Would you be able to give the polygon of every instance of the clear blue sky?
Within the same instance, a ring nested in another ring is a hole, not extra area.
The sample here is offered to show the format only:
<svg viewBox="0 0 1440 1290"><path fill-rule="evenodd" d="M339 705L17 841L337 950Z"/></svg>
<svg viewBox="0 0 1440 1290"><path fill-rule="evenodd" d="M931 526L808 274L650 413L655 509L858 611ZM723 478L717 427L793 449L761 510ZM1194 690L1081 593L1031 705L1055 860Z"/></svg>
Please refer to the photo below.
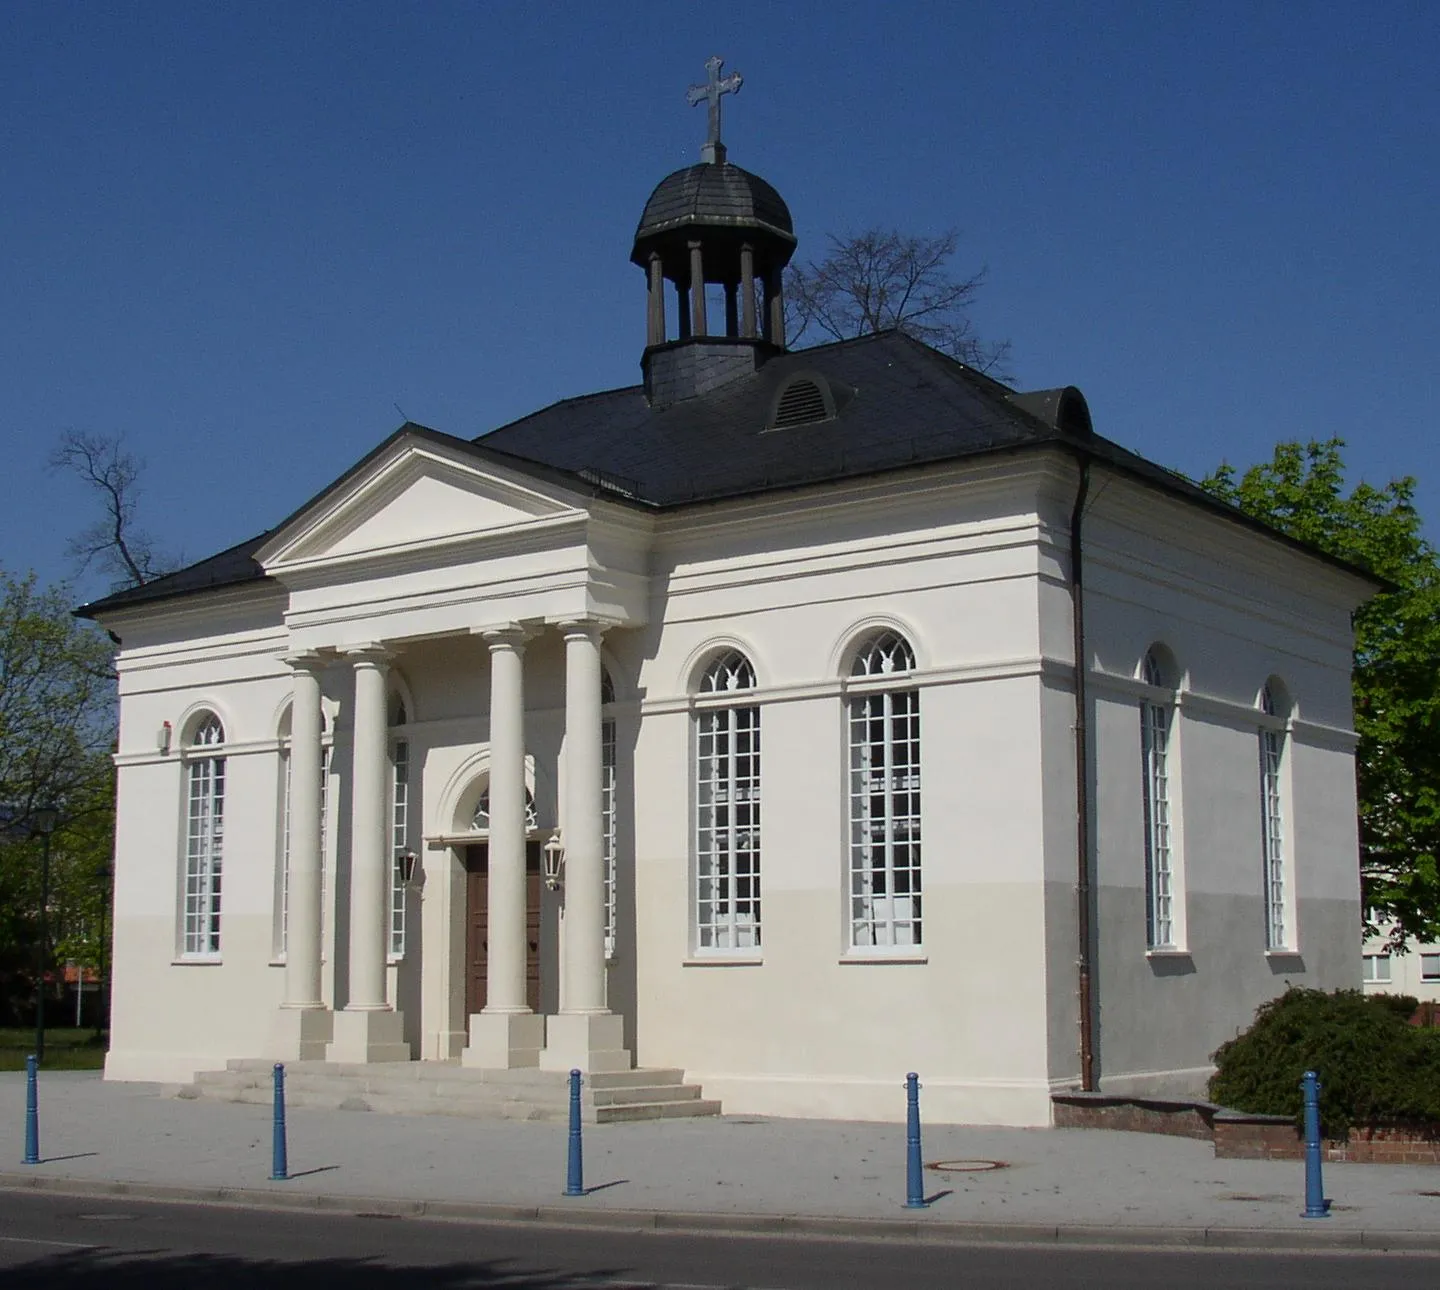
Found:
<svg viewBox="0 0 1440 1290"><path fill-rule="evenodd" d="M794 211L802 256L823 249L825 235L880 223L919 233L961 229L960 269L989 268L975 320L985 336L1010 339L1019 386L1079 385L1103 434L1188 474L1265 457L1279 438L1344 436L1353 473L1374 481L1414 473L1432 534L1440 511L1436 413L1440 400L1440 3L1022 3L506 4L6 0L0 7L0 419L7 453L0 502L0 563L60 577L65 539L94 516L91 498L44 463L62 430L120 433L148 463L142 518L169 546L197 559L272 526L408 418L470 437L560 397L635 382L644 333L644 277L626 258L646 195L668 171L696 161L705 118L683 98L713 52L746 78L724 117L731 159L774 182Z"/></svg>

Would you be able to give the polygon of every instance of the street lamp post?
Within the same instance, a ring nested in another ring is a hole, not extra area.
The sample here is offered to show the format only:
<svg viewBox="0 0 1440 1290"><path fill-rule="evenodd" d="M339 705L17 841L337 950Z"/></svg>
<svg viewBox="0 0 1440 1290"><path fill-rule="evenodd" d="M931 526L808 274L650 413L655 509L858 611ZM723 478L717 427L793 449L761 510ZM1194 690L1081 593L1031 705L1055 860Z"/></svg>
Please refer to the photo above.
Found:
<svg viewBox="0 0 1440 1290"><path fill-rule="evenodd" d="M44 1014L45 974L48 956L48 908L51 836L56 826L58 811L52 807L41 807L32 811L31 830L42 836L42 873L36 982L36 1029L35 1052L37 1063L44 1063Z"/></svg>

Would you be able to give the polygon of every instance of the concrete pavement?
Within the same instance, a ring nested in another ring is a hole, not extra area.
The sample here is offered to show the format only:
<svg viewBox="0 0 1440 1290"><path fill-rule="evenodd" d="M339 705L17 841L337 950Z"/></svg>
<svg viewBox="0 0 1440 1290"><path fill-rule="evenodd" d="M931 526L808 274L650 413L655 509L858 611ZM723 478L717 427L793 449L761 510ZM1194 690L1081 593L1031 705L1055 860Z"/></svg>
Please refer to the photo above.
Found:
<svg viewBox="0 0 1440 1290"><path fill-rule="evenodd" d="M157 1085L105 1083L91 1072L41 1072L40 1085L41 1165L24 1166L24 1073L0 1073L0 1186L280 1205L485 1219L525 1219L619 1226L923 1236L933 1239L1415 1249L1440 1251L1440 1167L1326 1164L1331 1218L1303 1220L1303 1166L1289 1162L1217 1160L1206 1142L1110 1131L926 1126L922 1135L929 1209L906 1211L904 1125L742 1117L587 1126L584 1138L586 1197L565 1199L566 1127L561 1125L297 1109L289 1113L289 1181L272 1183L270 1108L165 1098Z"/></svg>

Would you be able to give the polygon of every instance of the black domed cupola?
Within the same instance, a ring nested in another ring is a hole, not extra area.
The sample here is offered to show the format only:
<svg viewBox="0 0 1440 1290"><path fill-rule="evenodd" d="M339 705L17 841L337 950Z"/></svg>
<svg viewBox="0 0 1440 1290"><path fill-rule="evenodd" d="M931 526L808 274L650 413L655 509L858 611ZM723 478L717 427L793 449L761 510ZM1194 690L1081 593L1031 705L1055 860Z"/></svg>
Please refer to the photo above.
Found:
<svg viewBox="0 0 1440 1290"><path fill-rule="evenodd" d="M737 72L722 78L720 57L707 60L707 84L690 88L689 102L709 104L709 128L701 163L669 174L652 192L638 225L630 259L649 274L647 345L642 365L651 402L668 403L697 394L755 368L785 345L782 272L797 246L790 213L779 193L763 179L728 162L720 134L720 96L738 91L743 80ZM677 315L674 337L667 335L665 281L675 284ZM705 284L723 288L724 319L710 319Z"/></svg>

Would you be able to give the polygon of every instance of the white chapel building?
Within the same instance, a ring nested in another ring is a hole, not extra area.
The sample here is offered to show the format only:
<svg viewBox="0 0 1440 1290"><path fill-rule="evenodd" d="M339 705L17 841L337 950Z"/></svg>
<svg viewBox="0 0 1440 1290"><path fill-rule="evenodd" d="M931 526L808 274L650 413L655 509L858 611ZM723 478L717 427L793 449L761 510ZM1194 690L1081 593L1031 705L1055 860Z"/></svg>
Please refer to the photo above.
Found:
<svg viewBox="0 0 1440 1290"><path fill-rule="evenodd" d="M788 207L770 184L734 164L713 132L702 162L665 177L645 204L632 247L642 383L562 401L476 438L407 424L269 532L170 576L84 607L121 641L112 1036L107 1079L181 1081L239 1058L603 1071L678 1068L729 1112L898 1119L906 1071L920 1072L930 1120L1046 1125L1056 1090L1199 1093L1214 1049L1287 985L1356 986L1360 960L1350 613L1373 589L1362 573L1264 528L1096 432L1078 389L1017 392L897 332L791 352L785 343L781 272L796 246Z"/></svg>

